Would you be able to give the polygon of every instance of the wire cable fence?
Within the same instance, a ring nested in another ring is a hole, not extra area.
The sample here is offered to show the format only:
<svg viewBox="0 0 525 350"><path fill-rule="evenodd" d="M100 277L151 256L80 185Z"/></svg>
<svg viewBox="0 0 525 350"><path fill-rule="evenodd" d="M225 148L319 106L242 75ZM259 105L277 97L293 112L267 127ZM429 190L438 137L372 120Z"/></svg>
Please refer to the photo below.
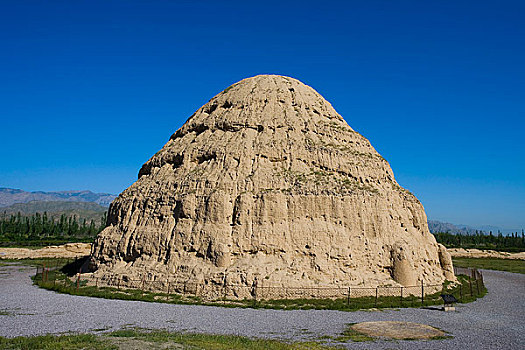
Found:
<svg viewBox="0 0 525 350"><path fill-rule="evenodd" d="M80 267L77 273L68 275L63 272L64 268L58 262L54 265L45 265L37 266L35 282L43 287L73 294L101 296L114 298L147 300L178 303L183 302L248 304L261 303L261 305L317 305L321 304L340 309L357 308L412 307L442 304L441 294L452 294L461 302L471 301L484 294L486 290L483 283L483 275L479 270L472 268L455 268L454 273L459 276L458 283L430 284L423 283L412 286L378 286L374 287L352 286L330 287L296 287L261 285L246 285L222 283L198 283L172 278L162 280L145 278L135 279L118 275L95 277L91 274L84 274Z"/></svg>

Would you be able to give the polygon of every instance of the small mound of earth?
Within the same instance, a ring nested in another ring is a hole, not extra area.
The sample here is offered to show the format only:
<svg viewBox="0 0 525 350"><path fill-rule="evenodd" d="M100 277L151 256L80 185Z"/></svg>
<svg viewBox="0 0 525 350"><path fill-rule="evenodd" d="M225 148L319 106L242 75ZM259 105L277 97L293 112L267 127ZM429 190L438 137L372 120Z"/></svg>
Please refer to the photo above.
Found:
<svg viewBox="0 0 525 350"><path fill-rule="evenodd" d="M352 329L358 332L374 337L382 337L394 339L428 339L446 336L445 332L427 325L409 322L389 321L380 321L376 322L363 322L351 326Z"/></svg>

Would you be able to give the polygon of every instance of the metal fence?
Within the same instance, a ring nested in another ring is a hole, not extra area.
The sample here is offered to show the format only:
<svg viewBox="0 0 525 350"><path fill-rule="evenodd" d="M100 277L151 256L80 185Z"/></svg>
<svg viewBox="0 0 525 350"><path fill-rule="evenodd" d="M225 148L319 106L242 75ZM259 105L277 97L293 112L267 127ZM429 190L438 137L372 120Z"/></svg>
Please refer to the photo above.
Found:
<svg viewBox="0 0 525 350"><path fill-rule="evenodd" d="M395 307L439 304L441 294L453 294L460 302L466 298L480 296L484 291L483 274L475 268L454 268L455 275L465 275L461 283L444 285L422 283L414 286L378 286L374 287L352 286L330 287L294 287L263 285L255 284L250 286L233 284L194 283L173 278L164 280L132 279L125 276L114 275L101 278L94 277L90 274L83 274L81 268L76 275L67 277L58 271L60 267L58 263L50 266L43 265L37 267L36 280L48 286L59 286L66 289L79 291L87 287L95 287L99 289L111 289L118 293L132 290L155 294L168 301L174 296L190 297L201 301L250 300L254 301L287 300L324 299L344 301L348 306L353 305L357 307Z"/></svg>

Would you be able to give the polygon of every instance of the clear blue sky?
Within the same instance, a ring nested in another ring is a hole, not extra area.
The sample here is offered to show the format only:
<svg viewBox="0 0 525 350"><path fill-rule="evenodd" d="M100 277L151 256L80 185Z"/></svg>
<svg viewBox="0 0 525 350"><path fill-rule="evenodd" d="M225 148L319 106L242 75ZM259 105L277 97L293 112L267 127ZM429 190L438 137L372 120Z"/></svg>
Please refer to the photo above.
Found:
<svg viewBox="0 0 525 350"><path fill-rule="evenodd" d="M319 91L354 128L370 140L377 150L389 161L400 184L412 191L423 202L429 218L472 225L496 225L513 229L525 226L525 1L281 1L52 1L1 1L0 22L0 110L2 130L0 141L0 187L40 190L88 189L92 191L118 193L135 181L140 166L161 147L195 110L233 82L258 74L271 73L295 77Z"/></svg>

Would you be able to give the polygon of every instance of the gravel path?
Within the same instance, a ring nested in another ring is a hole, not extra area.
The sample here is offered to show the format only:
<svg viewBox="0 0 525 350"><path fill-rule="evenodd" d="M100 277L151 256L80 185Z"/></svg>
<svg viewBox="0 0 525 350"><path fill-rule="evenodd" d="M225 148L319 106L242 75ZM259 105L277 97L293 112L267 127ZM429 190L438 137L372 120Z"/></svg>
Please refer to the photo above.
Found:
<svg viewBox="0 0 525 350"><path fill-rule="evenodd" d="M323 335L336 336L344 330L345 324L367 321L408 321L426 324L445 330L453 335L452 339L424 341L381 341L345 344L350 349L519 349L525 348L525 275L493 271L483 271L489 294L476 302L458 306L456 312L444 312L426 309L403 309L399 310L346 312L323 310L296 310L292 311L272 310L237 309L191 305L172 305L132 301L110 300L59 294L33 286L30 277L35 272L34 268L15 266L0 266L0 336L12 337L52 333L77 332L97 332L132 327L211 333L234 334L248 336L301 340L316 338Z"/></svg>

